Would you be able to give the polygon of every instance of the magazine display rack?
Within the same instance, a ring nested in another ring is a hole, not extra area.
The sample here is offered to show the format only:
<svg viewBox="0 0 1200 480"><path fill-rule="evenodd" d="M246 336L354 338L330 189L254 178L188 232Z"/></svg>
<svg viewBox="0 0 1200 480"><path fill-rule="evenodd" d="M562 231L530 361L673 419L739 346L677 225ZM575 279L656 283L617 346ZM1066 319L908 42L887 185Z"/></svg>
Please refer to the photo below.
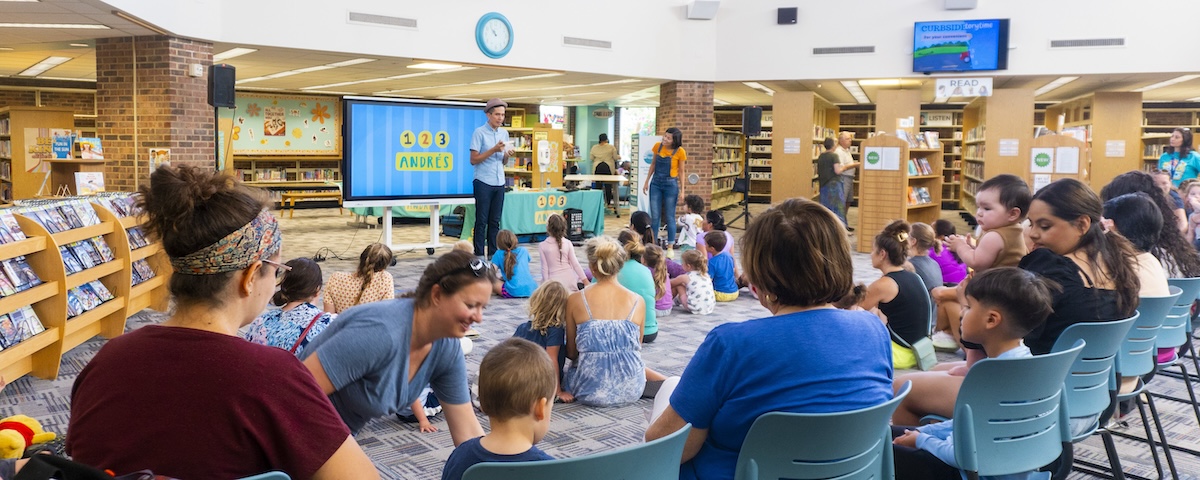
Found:
<svg viewBox="0 0 1200 480"><path fill-rule="evenodd" d="M28 206L2 223L9 238L0 247L0 321L0 374L10 382L28 373L51 380L57 376L64 353L96 336L111 338L124 333L127 318L145 308L167 309L166 285L171 275L166 255L159 243L148 243L140 231L140 222L126 210L116 213L116 196L44 202ZM95 217L74 219L67 213L62 220L45 216L43 211L67 204L86 205ZM11 238L12 234L24 235L23 239Z"/></svg>
<svg viewBox="0 0 1200 480"><path fill-rule="evenodd" d="M880 231L893 220L901 219L910 222L922 222L931 224L939 219L942 199L943 165L943 151L941 145L931 148L912 148L911 141L883 132L863 141L861 145L864 165L860 175L862 187L859 203L858 252L871 253L875 233Z"/></svg>

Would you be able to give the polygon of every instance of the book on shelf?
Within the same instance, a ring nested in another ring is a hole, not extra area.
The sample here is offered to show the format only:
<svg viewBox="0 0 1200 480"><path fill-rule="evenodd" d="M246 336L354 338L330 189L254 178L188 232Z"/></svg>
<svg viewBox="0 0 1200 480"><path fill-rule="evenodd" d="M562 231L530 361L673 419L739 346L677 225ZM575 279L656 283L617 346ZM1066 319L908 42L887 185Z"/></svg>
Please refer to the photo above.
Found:
<svg viewBox="0 0 1200 480"><path fill-rule="evenodd" d="M908 175L915 176L919 174L918 168L916 162L912 159L907 160L907 167Z"/></svg>
<svg viewBox="0 0 1200 480"><path fill-rule="evenodd" d="M933 175L933 170L931 166L926 158L918 158L917 161L920 172L921 170L921 175Z"/></svg>
<svg viewBox="0 0 1200 480"><path fill-rule="evenodd" d="M104 157L101 139L97 137L80 137L77 142L80 152L80 158L86 160L102 160Z"/></svg>
<svg viewBox="0 0 1200 480"><path fill-rule="evenodd" d="M9 314L0 315L0 343L5 348L10 348L23 340L19 330Z"/></svg>
<svg viewBox="0 0 1200 480"><path fill-rule="evenodd" d="M67 317L69 318L77 316L87 310L86 309L76 287L67 291Z"/></svg>
<svg viewBox="0 0 1200 480"><path fill-rule="evenodd" d="M67 245L63 245L58 247L61 257L62 257L66 272L69 275L79 272L85 269L83 265L77 257L75 256Z"/></svg>
<svg viewBox="0 0 1200 480"><path fill-rule="evenodd" d="M45 331L45 328L31 306L26 305L9 314L20 335L22 341L31 338L36 335Z"/></svg>
<svg viewBox="0 0 1200 480"><path fill-rule="evenodd" d="M94 280L88 283L88 284L93 292L103 301L107 301L112 299L116 297L107 288L103 283L98 280Z"/></svg>
<svg viewBox="0 0 1200 480"><path fill-rule="evenodd" d="M927 148L940 149L942 145L939 139L939 135L940 135L938 131L924 131L923 135Z"/></svg>

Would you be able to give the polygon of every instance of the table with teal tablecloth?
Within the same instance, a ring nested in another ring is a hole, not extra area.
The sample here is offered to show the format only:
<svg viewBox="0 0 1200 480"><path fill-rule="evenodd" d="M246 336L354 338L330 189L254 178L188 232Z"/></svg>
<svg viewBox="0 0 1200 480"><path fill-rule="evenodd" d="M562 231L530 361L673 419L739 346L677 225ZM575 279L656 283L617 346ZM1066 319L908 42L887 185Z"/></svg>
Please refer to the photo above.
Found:
<svg viewBox="0 0 1200 480"><path fill-rule="evenodd" d="M546 233L546 222L550 215L556 213L561 214L564 209L575 208L583 211L583 229L585 233L596 236L604 234L603 193L599 190L581 190L572 192L552 191L513 191L505 194L503 215L500 228L510 230L519 235ZM461 206L464 210L462 239L470 239L475 219L475 206L471 204L460 205L454 204L439 205L439 214L446 215L452 213L454 209ZM429 206L393 206L392 216L419 218L428 218ZM382 207L360 207L349 209L356 215L382 216Z"/></svg>

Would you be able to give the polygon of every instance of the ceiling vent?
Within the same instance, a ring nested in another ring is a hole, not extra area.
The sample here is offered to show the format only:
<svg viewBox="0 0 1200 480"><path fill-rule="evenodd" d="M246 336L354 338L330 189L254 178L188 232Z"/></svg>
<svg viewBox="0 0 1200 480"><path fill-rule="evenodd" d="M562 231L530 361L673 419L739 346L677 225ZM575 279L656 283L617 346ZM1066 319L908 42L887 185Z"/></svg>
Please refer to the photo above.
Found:
<svg viewBox="0 0 1200 480"><path fill-rule="evenodd" d="M563 45L568 46L584 47L604 49L612 49L612 41L598 40L564 36L563 39Z"/></svg>
<svg viewBox="0 0 1200 480"><path fill-rule="evenodd" d="M417 28L417 20L415 19L356 12L348 12L348 22L396 27L411 28Z"/></svg>
<svg viewBox="0 0 1200 480"><path fill-rule="evenodd" d="M1065 40L1050 40L1050 48L1068 48L1091 47L1116 47L1125 46L1125 38L1102 38L1098 39L1087 39Z"/></svg>
<svg viewBox="0 0 1200 480"><path fill-rule="evenodd" d="M813 55L825 55L848 54L854 54L875 53L875 46L852 46L850 47L825 47L813 48L812 51Z"/></svg>

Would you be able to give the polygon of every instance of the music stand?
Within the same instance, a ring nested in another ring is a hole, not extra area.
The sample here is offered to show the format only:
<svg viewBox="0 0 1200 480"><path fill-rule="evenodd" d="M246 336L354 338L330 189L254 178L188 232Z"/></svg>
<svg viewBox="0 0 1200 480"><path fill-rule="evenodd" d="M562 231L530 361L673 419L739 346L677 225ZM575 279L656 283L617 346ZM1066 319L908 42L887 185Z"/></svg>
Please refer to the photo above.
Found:
<svg viewBox="0 0 1200 480"><path fill-rule="evenodd" d="M730 226L738 219L744 218L743 230L747 229L752 215L749 211L750 175L749 152L750 138L761 134L762 107L751 106L743 108L742 121L743 119L742 131L744 144L743 149L743 174L742 178L735 179L732 192L743 194L742 205L743 211L726 223Z"/></svg>
<svg viewBox="0 0 1200 480"><path fill-rule="evenodd" d="M732 192L743 194L742 205L742 212L727 222L728 227L733 225L739 219L744 218L744 223L742 229L746 230L752 215L749 211L749 196L750 176L748 158L744 158L742 178L735 178ZM747 156L744 153L743 157Z"/></svg>

